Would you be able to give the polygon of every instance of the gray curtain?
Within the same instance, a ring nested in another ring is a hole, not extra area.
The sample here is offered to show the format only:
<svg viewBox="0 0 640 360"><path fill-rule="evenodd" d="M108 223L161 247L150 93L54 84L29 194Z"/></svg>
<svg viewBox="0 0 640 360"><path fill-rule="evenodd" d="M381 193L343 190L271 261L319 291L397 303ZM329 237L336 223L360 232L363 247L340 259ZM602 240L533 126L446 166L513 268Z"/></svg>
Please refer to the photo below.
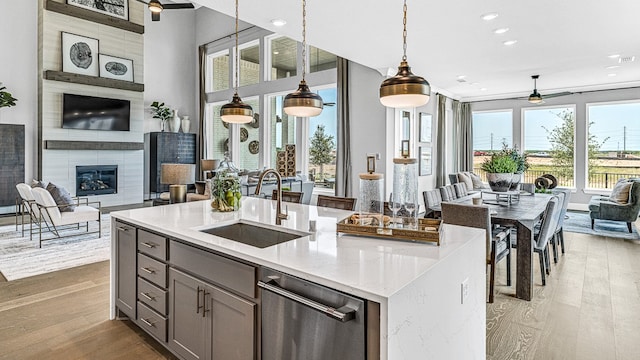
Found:
<svg viewBox="0 0 640 360"><path fill-rule="evenodd" d="M473 146L472 123L470 105L469 103L461 103L454 99L452 103L453 125L453 129L454 147L455 151L454 156L454 171L473 171Z"/></svg>
<svg viewBox="0 0 640 360"><path fill-rule="evenodd" d="M447 174L446 173L446 159L445 136L445 131L446 127L445 120L445 112L446 96L437 93L437 126L436 149L436 159L435 163L436 168L435 172L436 182L436 188L446 185Z"/></svg>
<svg viewBox="0 0 640 360"><path fill-rule="evenodd" d="M337 61L337 114L338 118L337 141L336 178L336 196L350 197L352 194L352 174L351 161L350 138L349 81L349 60L339 57Z"/></svg>
<svg viewBox="0 0 640 360"><path fill-rule="evenodd" d="M199 159L204 159L204 148L205 150L204 133L205 109L206 105L206 92L205 88L206 74L206 45L201 45L199 48L199 101L198 138L198 149ZM200 174L201 170L199 169L200 161L196 161L197 170L196 174Z"/></svg>

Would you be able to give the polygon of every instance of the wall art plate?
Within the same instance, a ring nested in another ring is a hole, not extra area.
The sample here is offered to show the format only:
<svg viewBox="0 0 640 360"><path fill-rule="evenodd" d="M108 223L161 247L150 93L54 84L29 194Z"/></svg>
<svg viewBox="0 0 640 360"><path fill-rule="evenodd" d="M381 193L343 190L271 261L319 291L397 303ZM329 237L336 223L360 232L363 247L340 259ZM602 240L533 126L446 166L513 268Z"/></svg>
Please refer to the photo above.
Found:
<svg viewBox="0 0 640 360"><path fill-rule="evenodd" d="M249 152L252 154L258 154L259 152L259 141L257 140L253 140L248 144Z"/></svg>
<svg viewBox="0 0 640 360"><path fill-rule="evenodd" d="M133 60L121 58L109 55L103 54L99 54L99 60L100 68L99 75L100 77L114 79L132 82L134 81L133 66Z"/></svg>
<svg viewBox="0 0 640 360"><path fill-rule="evenodd" d="M240 141L242 142L246 142L248 138L249 134L248 135L248 130L245 128L241 128L240 131Z"/></svg>
<svg viewBox="0 0 640 360"><path fill-rule="evenodd" d="M94 76L99 76L98 56L99 50L99 40L66 32L62 32L62 70L66 72Z"/></svg>
<svg viewBox="0 0 640 360"><path fill-rule="evenodd" d="M66 3L70 5L87 9L93 11L98 12L103 14L120 18L127 20L129 19L128 6L128 0L67 0Z"/></svg>

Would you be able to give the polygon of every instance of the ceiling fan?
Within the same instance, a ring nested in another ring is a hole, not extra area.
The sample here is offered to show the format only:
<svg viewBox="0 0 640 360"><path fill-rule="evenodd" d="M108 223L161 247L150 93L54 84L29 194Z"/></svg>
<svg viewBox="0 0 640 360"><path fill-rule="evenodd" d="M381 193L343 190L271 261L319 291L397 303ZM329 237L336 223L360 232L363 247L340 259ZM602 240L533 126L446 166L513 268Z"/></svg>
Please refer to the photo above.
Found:
<svg viewBox="0 0 640 360"><path fill-rule="evenodd" d="M562 92L550 94L542 95L537 91L537 80L539 77L539 75L532 75L531 78L533 79L534 83L534 87L533 91L529 96L527 99L529 103L536 104L540 104L544 103L544 99L549 98L564 96L572 94L571 92Z"/></svg>
<svg viewBox="0 0 640 360"><path fill-rule="evenodd" d="M194 5L190 3L181 3L175 4L171 3L163 4L156 0L151 0L148 2L141 0L136 0L142 3L147 4L151 14L152 21L160 21L160 14L163 10L178 9L190 9L194 8Z"/></svg>

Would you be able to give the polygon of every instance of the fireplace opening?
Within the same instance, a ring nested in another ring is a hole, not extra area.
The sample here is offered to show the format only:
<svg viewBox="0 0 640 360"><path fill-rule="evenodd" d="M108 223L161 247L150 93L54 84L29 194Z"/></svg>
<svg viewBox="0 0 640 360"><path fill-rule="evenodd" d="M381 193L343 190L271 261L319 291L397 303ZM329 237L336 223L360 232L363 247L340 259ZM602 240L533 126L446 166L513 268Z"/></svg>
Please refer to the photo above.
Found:
<svg viewBox="0 0 640 360"><path fill-rule="evenodd" d="M117 165L102 165L100 166L76 166L76 196L96 195L113 194L117 193Z"/></svg>

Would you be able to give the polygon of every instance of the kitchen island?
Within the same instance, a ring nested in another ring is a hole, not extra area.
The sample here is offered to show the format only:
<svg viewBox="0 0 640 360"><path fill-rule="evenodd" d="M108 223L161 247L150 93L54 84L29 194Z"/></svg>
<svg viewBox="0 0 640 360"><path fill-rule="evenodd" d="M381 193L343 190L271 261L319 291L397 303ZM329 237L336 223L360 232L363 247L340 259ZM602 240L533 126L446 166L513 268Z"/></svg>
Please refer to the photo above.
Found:
<svg viewBox="0 0 640 360"><path fill-rule="evenodd" d="M350 211L287 203L289 218L279 226L275 226L275 201L255 198L243 198L240 211L225 213L211 211L208 201L204 201L112 212L111 319L124 315L142 320L144 324L153 323L140 315L147 313L164 320L140 301L150 296L140 288L163 290L169 304L162 308L177 311L180 301L172 300L172 282L177 284L180 276L188 276L210 260L223 277L219 282L220 294L233 298L247 310L242 319L249 319L257 330L250 340L254 345L255 358L260 359L261 347L260 294L254 281L247 289L237 278L251 277L253 269L268 268L368 301L375 318L367 318L368 326L377 328L367 332L367 346L379 351L367 352L369 358L392 359L485 359L485 233L481 230L443 224L440 247L430 243L420 243L336 234L336 223L350 215ZM240 222L296 233L301 237L269 247L259 248L206 233L201 230ZM177 327L169 323L155 325L150 333L162 341L168 332L170 341ZM197 285L198 317L204 317L208 306L201 304L207 292ZM134 297L128 304L118 294L127 290L124 283L130 281ZM203 258L198 254L188 257L190 247L211 252L211 258ZM241 267L230 273L218 270L228 268L227 259L237 260ZM166 246L159 254L151 244L158 239L164 239ZM132 249L124 240L128 234L138 234ZM131 271L139 273L137 278L121 278ZM316 231L309 232L310 220L316 221ZM162 272L148 270L155 265L164 267ZM175 266L177 276L166 275ZM191 352L177 354L189 359ZM175 265L170 258L180 256Z"/></svg>

